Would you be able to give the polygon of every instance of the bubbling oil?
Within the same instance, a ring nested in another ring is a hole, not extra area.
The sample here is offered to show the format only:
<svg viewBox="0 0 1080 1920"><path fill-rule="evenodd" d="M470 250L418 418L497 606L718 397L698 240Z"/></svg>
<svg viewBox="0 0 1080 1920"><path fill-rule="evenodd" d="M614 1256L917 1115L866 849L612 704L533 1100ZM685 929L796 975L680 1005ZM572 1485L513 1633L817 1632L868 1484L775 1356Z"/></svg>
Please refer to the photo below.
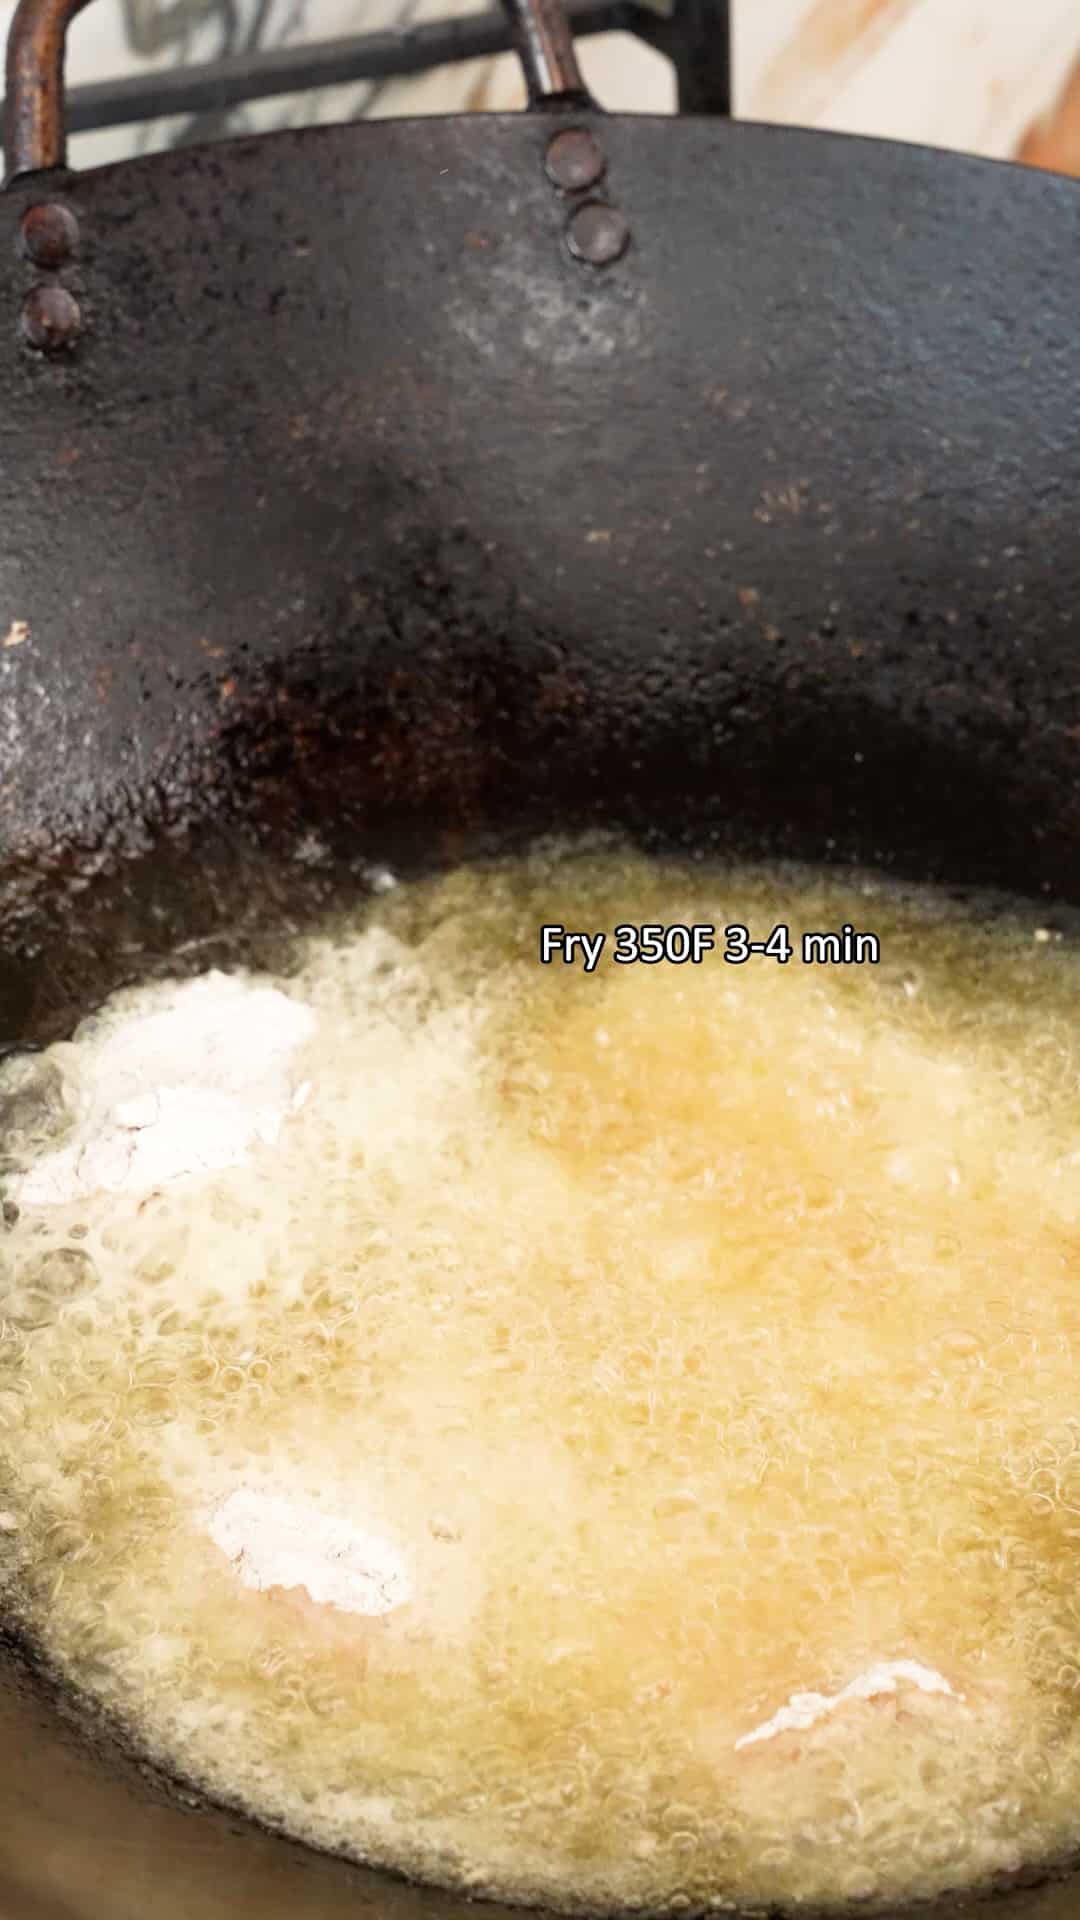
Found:
<svg viewBox="0 0 1080 1920"><path fill-rule="evenodd" d="M308 1096L242 1161L141 1190L18 1200L70 1130L107 1037L160 1002L160 985L119 996L69 1042L7 1066L0 1278L0 1579L3 1602L66 1682L174 1773L315 1845L445 1884L573 1911L926 1897L1064 1854L1080 1843L1080 1076L1077 946L1017 914L996 916L863 877L681 866L605 846L551 850L397 889L313 939L276 989L315 1014L297 1059ZM398 1581L368 1613L318 1601L299 1583L244 1584L208 1519L235 1495L294 1503L385 1543ZM880 936L879 966L728 965L719 949L697 965L615 965L610 933L620 921L790 927L792 936L849 921ZM610 934L596 972L537 961L543 922Z"/></svg>

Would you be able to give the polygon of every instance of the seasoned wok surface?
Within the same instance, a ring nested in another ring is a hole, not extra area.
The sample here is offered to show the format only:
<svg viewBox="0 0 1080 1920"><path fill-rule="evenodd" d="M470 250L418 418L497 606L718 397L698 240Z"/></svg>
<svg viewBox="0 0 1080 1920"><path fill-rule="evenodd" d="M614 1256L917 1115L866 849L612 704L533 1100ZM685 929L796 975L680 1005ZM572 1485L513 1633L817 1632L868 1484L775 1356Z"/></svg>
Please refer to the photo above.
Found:
<svg viewBox="0 0 1080 1920"><path fill-rule="evenodd" d="M16 344L18 311L33 272L10 248L0 287L3 553L0 589L4 857L49 862L62 844L113 858L224 806L267 824L505 826L558 800L560 814L732 831L808 855L964 862L972 878L1068 890L1074 861L1079 452L1070 407L1080 371L1078 187L1049 176L911 148L711 121L598 118L609 196L630 222L630 250L602 272L570 259L562 237L568 209L541 166L550 123L528 116L328 129L170 155L56 183L80 221L80 253L64 274L85 315L74 349L49 361ZM0 203L8 238L43 186L24 183Z"/></svg>

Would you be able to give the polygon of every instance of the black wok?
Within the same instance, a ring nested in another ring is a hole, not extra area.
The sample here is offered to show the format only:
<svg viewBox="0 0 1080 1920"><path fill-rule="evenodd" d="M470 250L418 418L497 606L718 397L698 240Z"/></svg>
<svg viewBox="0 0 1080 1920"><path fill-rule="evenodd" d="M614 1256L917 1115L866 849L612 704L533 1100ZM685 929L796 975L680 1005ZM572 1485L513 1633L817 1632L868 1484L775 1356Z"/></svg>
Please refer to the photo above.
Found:
<svg viewBox="0 0 1080 1920"><path fill-rule="evenodd" d="M367 859L422 865L478 854L536 830L604 824L677 846L868 863L906 875L1080 904L1080 187L1047 175L890 144L708 120L605 117L581 94L569 47L545 12L522 40L535 98L530 114L292 131L73 175L64 169L58 91L66 0L23 0L9 58L9 181L0 210L0 1045L53 1038L109 987L162 964L178 943L205 958L224 929L302 926L330 894L361 888ZM358 1914L444 1920L465 1903L318 1857L183 1797L102 1732L88 1733L14 1640L0 1662L0 1911L16 1920L205 1920ZM1062 1868L997 1896L1003 1915L1054 1920L1080 1912L1080 1885Z"/></svg>

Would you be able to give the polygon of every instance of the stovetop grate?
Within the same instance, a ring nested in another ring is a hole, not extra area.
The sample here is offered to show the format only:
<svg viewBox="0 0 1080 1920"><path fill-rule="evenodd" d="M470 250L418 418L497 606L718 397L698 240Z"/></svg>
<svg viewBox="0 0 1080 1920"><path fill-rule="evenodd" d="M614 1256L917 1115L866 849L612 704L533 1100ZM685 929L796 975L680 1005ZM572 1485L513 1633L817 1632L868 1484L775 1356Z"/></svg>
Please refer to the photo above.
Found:
<svg viewBox="0 0 1080 1920"><path fill-rule="evenodd" d="M76 134L188 115L188 123L171 132L170 146L230 133L228 114L248 103L344 84L382 84L460 62L499 55L512 50L511 27L501 9L449 17L346 37L284 45L260 45L268 8L259 7L242 46L207 61L177 64L71 88L67 100L67 126ZM570 0L567 11L576 37L623 31L644 42L671 61L680 113L731 114L730 0L673 0L663 9L644 0ZM190 10L181 4L148 9L144 0L124 0L125 33L132 50L146 58L183 42ZM220 12L225 46L238 37L230 30L231 0L216 0L206 12ZM359 112L369 111L373 95L368 95Z"/></svg>

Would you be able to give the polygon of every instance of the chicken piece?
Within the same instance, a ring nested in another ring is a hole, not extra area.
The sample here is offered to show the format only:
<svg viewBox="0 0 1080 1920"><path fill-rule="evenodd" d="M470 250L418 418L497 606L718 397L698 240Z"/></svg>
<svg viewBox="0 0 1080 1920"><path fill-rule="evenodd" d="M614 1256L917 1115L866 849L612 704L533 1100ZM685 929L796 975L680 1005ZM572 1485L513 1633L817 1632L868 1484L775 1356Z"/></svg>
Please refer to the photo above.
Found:
<svg viewBox="0 0 1080 1920"><path fill-rule="evenodd" d="M776 1767L783 1771L863 1741L875 1743L920 1732L961 1740L973 1749L1004 1731L1010 1706L1005 1676L967 1675L962 1685L916 1659L873 1661L834 1694L813 1691L795 1692L770 1715L737 1732L729 1715L709 1715L701 1722L698 1749L716 1770L734 1780Z"/></svg>
<svg viewBox="0 0 1080 1920"><path fill-rule="evenodd" d="M205 1515L205 1534L229 1563L254 1619L322 1650L334 1650L365 1663L373 1641L372 1628L387 1615L409 1607L414 1583L403 1558L389 1540L327 1513L313 1502L240 1486Z"/></svg>
<svg viewBox="0 0 1080 1920"><path fill-rule="evenodd" d="M767 1721L740 1737L735 1743L736 1752L789 1731L805 1731L816 1727L839 1710L854 1702L873 1701L899 1694L901 1687L918 1689L920 1693L961 1699L943 1676L913 1661L878 1662L858 1675L834 1696L813 1692L797 1693Z"/></svg>

